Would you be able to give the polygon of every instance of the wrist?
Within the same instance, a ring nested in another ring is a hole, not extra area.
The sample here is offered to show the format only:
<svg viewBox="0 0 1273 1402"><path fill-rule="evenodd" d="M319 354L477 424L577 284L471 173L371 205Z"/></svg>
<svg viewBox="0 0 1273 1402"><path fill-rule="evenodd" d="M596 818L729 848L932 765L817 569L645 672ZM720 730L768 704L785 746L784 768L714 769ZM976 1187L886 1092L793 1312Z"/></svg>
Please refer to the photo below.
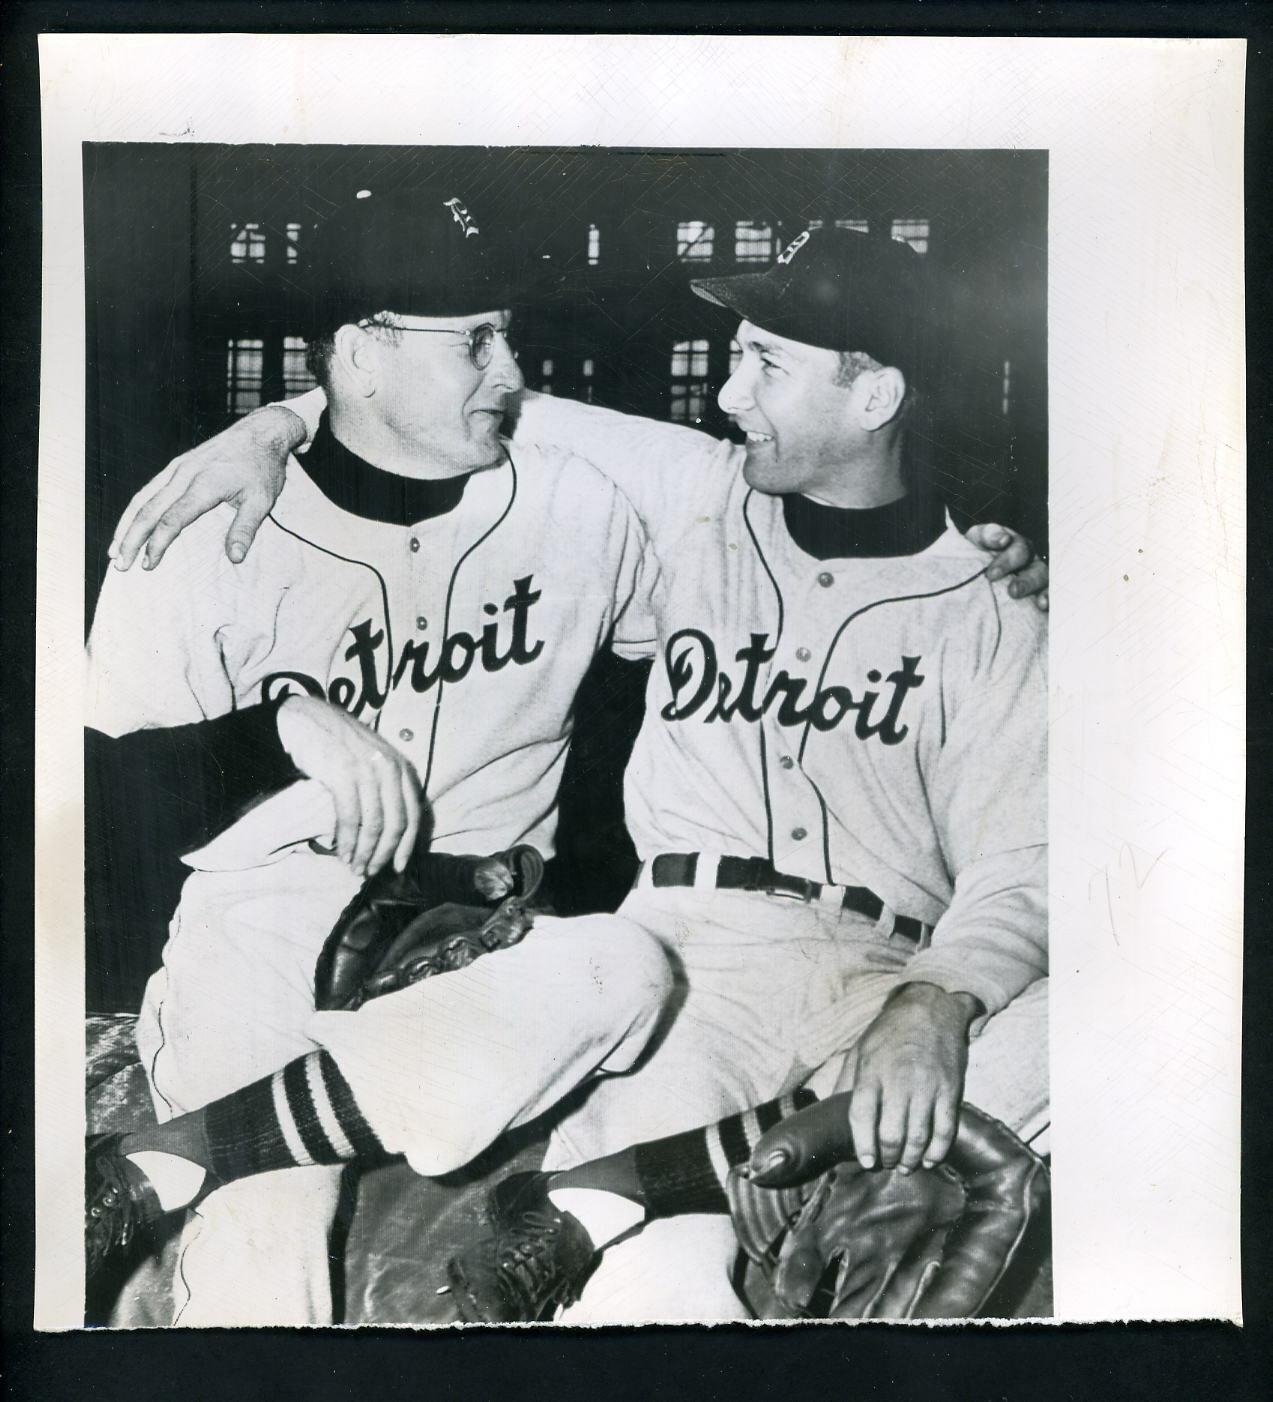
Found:
<svg viewBox="0 0 1273 1402"><path fill-rule="evenodd" d="M250 417L259 438L272 448L285 453L291 453L305 444L309 436L309 431L305 420L282 404L271 404L254 411Z"/></svg>
<svg viewBox="0 0 1273 1402"><path fill-rule="evenodd" d="M984 1005L974 995L960 991L950 991L938 985L919 981L901 984L889 997L888 1004L923 1009L929 1016L949 1019L966 1035L973 1022L985 1013Z"/></svg>

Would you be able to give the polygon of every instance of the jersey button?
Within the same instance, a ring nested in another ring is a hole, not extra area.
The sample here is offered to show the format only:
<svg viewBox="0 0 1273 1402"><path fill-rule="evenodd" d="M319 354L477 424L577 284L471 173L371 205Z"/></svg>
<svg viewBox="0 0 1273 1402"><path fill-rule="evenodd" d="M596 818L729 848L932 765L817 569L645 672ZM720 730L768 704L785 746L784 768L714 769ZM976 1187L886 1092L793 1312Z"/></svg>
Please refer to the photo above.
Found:
<svg viewBox="0 0 1273 1402"><path fill-rule="evenodd" d="M409 543L409 547L412 552L418 552L420 548L420 540L416 537L411 537Z"/></svg>
<svg viewBox="0 0 1273 1402"><path fill-rule="evenodd" d="M817 579L818 584L823 587L830 587L834 581L834 577L830 572L824 571L818 574Z"/></svg>
<svg viewBox="0 0 1273 1402"><path fill-rule="evenodd" d="M788 755L783 755L779 761L780 767L786 770L791 770L794 766L794 759Z"/></svg>
<svg viewBox="0 0 1273 1402"><path fill-rule="evenodd" d="M416 620L416 626L418 630L426 630L429 622L425 616L418 616Z"/></svg>
<svg viewBox="0 0 1273 1402"><path fill-rule="evenodd" d="M811 657L811 653L809 649L805 647L799 647L796 652L796 659L802 662L808 662Z"/></svg>
<svg viewBox="0 0 1273 1402"><path fill-rule="evenodd" d="M411 742L414 738L414 732L408 728L404 728L399 731L399 738L405 742Z"/></svg>
<svg viewBox="0 0 1273 1402"><path fill-rule="evenodd" d="M804 840L807 836L807 830L802 827L797 827L792 830L791 835L792 839L796 841Z"/></svg>

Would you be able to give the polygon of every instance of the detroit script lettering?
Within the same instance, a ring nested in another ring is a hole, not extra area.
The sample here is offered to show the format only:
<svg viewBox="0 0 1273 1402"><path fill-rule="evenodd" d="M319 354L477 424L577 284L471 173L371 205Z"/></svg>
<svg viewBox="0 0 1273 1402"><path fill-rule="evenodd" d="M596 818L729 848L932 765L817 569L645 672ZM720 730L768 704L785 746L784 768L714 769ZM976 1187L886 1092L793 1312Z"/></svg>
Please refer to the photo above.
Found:
<svg viewBox="0 0 1273 1402"><path fill-rule="evenodd" d="M414 692L425 693L440 683L453 683L465 678L477 660L486 672L495 673L510 665L527 665L539 657L545 647L542 639L529 644L530 609L542 597L542 591L532 590L533 574L514 581L513 592L500 607L488 601L481 608L493 621L485 625L477 638L463 629L448 633L436 649L428 642L409 637L402 646L385 687L381 680L385 672L386 630L368 618L348 628L353 639L343 656L355 675L335 675L326 686L310 674L294 671L273 672L261 682L261 700L269 701L299 688L312 697L325 699L359 717L365 710L378 711L392 692L407 678Z"/></svg>
<svg viewBox="0 0 1273 1402"><path fill-rule="evenodd" d="M664 721L685 721L697 715L711 703L702 718L704 722L742 720L754 723L776 706L776 721L783 726L811 725L820 732L835 729L850 711L856 712L853 734L862 741L877 737L884 745L896 745L906 737L910 726L899 723L906 697L926 680L917 670L922 658L903 656L901 667L885 676L873 668L865 674L870 687L885 682L892 690L882 719L872 724L875 703L881 699L881 692L864 688L857 697L848 687L835 685L818 688L803 707L800 702L810 683L781 669L770 680L762 700L759 695L761 669L773 660L777 649L769 647L767 633L751 633L749 644L735 654L734 661L744 666L740 681L718 664L716 646L709 635L696 629L681 629L670 638L665 649L665 666L674 696L660 711Z"/></svg>

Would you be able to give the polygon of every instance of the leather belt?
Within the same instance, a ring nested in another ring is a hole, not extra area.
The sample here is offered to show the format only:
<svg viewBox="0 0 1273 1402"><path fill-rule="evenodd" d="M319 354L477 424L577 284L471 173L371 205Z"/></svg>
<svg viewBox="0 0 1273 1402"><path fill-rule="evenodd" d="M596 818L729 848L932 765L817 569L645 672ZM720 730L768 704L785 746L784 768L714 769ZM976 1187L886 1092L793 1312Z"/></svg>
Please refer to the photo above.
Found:
<svg viewBox="0 0 1273 1402"><path fill-rule="evenodd" d="M765 858L723 855L718 860L713 884L716 888L759 892L773 896L794 896L805 902L835 903L839 907L878 921L885 909L882 899L866 887L825 885L808 879L777 872ZM661 853L649 865L649 881L655 887L691 887L697 885L700 854ZM933 928L915 918L899 915L894 918L892 934L919 946L927 945Z"/></svg>

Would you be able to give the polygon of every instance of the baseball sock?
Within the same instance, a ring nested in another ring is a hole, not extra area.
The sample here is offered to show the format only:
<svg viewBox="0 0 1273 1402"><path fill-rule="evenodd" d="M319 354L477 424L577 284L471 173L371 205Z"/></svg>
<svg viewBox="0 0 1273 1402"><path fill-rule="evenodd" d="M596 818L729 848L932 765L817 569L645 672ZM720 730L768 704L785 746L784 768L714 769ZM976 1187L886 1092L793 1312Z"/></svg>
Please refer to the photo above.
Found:
<svg viewBox="0 0 1273 1402"><path fill-rule="evenodd" d="M281 1070L191 1113L123 1137L117 1149L147 1174L165 1211L185 1206L212 1188L247 1176L290 1167L337 1164L353 1159L374 1157L382 1152L380 1142L363 1116L348 1085L330 1054L321 1049L291 1062ZM191 1172L191 1164L203 1170L199 1176Z"/></svg>
<svg viewBox="0 0 1273 1402"><path fill-rule="evenodd" d="M689 1213L724 1213L729 1210L724 1185L730 1169L747 1161L761 1135L794 1112L816 1102L817 1096L803 1087L790 1094L700 1128L632 1146L614 1154L551 1175L547 1196L561 1211L569 1211L581 1221L598 1250L643 1221ZM622 1209L616 1199L630 1204Z"/></svg>

